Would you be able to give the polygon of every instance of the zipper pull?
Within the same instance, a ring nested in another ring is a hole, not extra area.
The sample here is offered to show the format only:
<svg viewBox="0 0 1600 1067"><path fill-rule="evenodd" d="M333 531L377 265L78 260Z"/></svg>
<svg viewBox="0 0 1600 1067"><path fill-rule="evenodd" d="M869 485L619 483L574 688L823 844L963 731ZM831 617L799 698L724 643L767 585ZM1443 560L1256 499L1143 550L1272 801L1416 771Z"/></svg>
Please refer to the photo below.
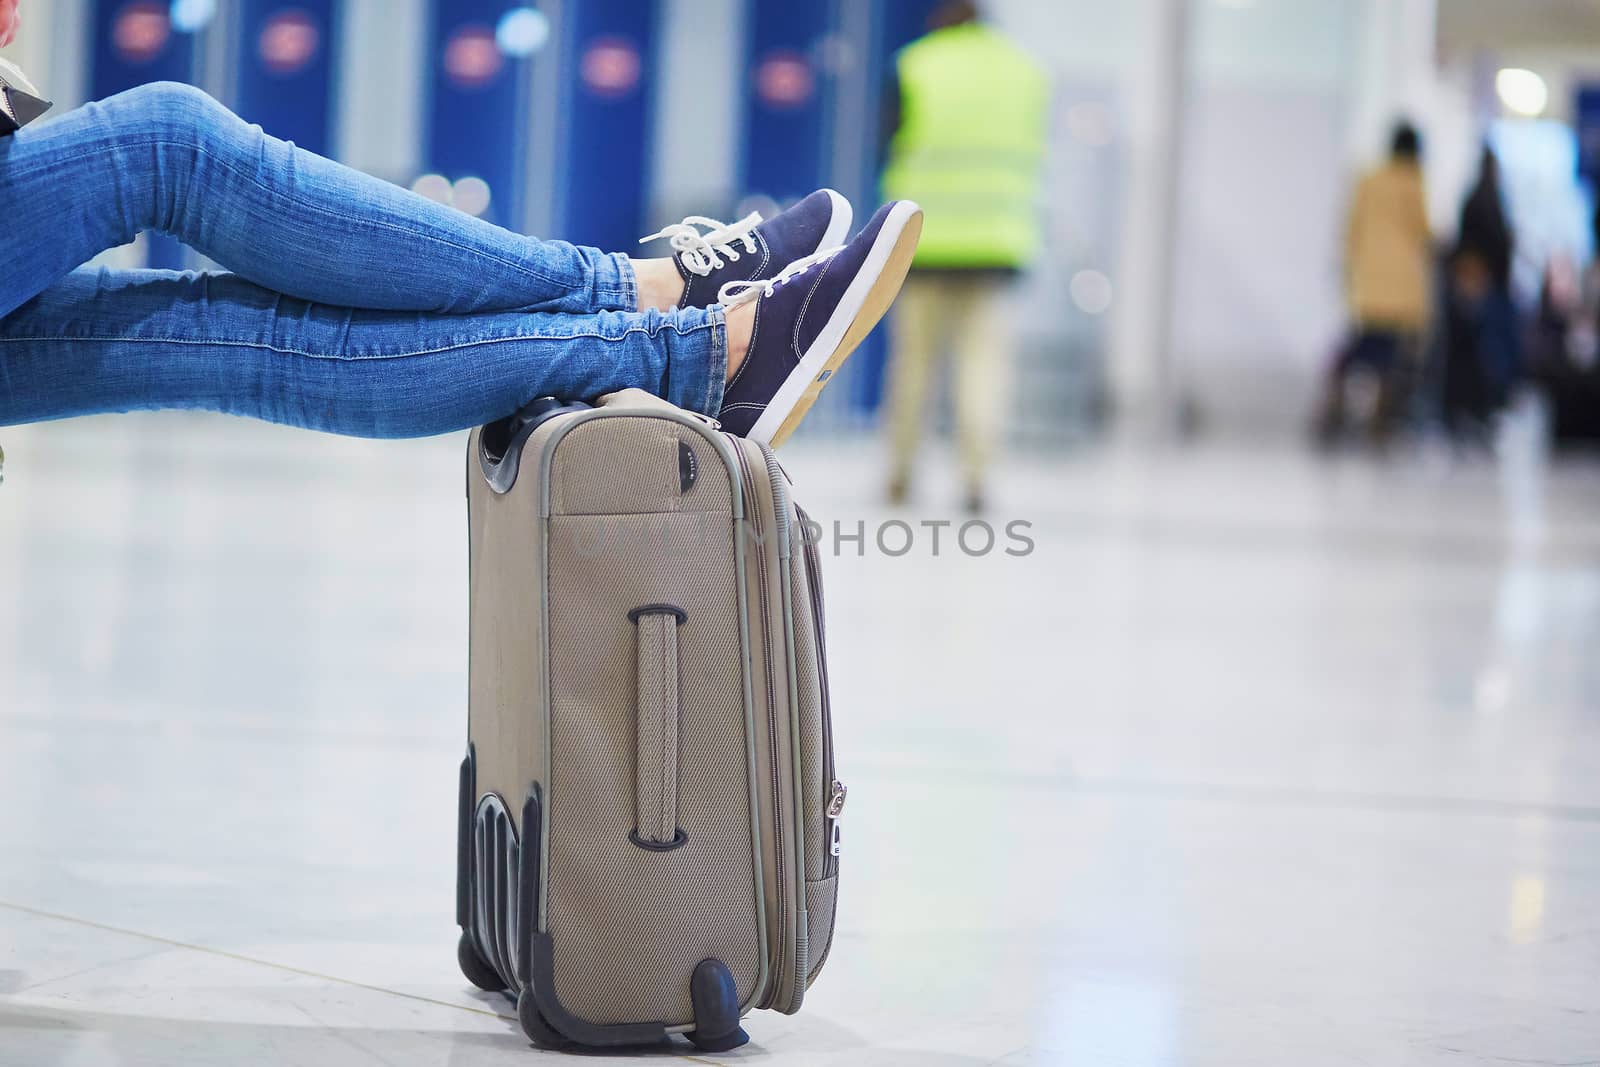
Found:
<svg viewBox="0 0 1600 1067"><path fill-rule="evenodd" d="M835 779L831 782L829 799L826 810L826 815L831 821L839 818L844 805L847 793L847 787L840 781Z"/></svg>
<svg viewBox="0 0 1600 1067"><path fill-rule="evenodd" d="M825 812L829 834L829 854L833 857L839 857L841 853L841 835L838 820L842 812L848 789L839 779L832 779L830 786L829 797Z"/></svg>

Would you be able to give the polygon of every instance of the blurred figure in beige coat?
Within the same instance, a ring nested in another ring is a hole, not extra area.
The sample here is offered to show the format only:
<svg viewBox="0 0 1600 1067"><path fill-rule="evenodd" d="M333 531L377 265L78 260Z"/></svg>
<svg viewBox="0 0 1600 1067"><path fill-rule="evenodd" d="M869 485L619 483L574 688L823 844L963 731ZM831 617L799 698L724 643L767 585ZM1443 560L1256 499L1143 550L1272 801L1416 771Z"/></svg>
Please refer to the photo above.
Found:
<svg viewBox="0 0 1600 1067"><path fill-rule="evenodd" d="M1363 365L1376 373L1382 386L1370 429L1375 442L1384 442L1414 375L1421 339L1429 321L1433 249L1426 206L1419 134L1408 122L1400 122L1393 133L1389 160L1365 175L1358 183L1349 216L1345 242L1347 293L1354 325L1352 338L1334 362L1318 424L1318 435L1325 444L1334 441L1343 430L1345 382L1351 369Z"/></svg>

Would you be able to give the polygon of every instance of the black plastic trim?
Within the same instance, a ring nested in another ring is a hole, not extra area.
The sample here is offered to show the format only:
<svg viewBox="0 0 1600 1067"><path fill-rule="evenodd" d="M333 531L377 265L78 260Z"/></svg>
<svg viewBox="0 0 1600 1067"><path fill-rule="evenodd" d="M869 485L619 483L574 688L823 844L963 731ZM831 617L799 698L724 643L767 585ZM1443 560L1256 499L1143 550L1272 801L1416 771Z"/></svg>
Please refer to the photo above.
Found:
<svg viewBox="0 0 1600 1067"><path fill-rule="evenodd" d="M650 603L628 611L628 620L636 625L642 616L657 614L670 614L675 616L679 626L686 622L686 612L677 606L665 603Z"/></svg>
<svg viewBox="0 0 1600 1067"><path fill-rule="evenodd" d="M458 926L465 930L470 927L472 911L471 867L475 781L475 757L473 747L470 742L460 768L458 812L458 834L456 900L456 919Z"/></svg>
<svg viewBox="0 0 1600 1067"><path fill-rule="evenodd" d="M540 860L542 849L542 811L539 785L531 782L522 810L522 831L519 858L519 891L516 903L518 920L517 969L516 977L524 988L530 985L531 936L536 927L539 910L540 876Z"/></svg>
<svg viewBox="0 0 1600 1067"><path fill-rule="evenodd" d="M574 1043L552 1027L540 1012L531 989L524 988L516 998L517 1016L525 1034L540 1048L555 1051L562 1051L573 1047Z"/></svg>
<svg viewBox="0 0 1600 1067"><path fill-rule="evenodd" d="M591 405L580 402L565 402L553 397L539 397L513 415L484 425L478 436L478 457L481 470L491 489L498 494L504 494L514 486L519 472L522 452L535 430L546 421L560 414L589 410Z"/></svg>
<svg viewBox="0 0 1600 1067"><path fill-rule="evenodd" d="M549 933L536 930L541 888L539 877L542 846L542 798L538 784L532 783L523 807L518 908L519 924L517 953L519 957L518 979L545 1021L559 1033L580 1044L599 1046L654 1044L667 1039L665 1025L658 1023L623 1024L608 1026L591 1024L570 1014L560 1003L554 991L552 942ZM538 1041L539 1035L528 1035Z"/></svg>
<svg viewBox="0 0 1600 1067"><path fill-rule="evenodd" d="M572 1015L561 1005L554 992L552 936L542 930L533 935L531 945L532 971L531 989L541 1014L556 1029L567 1037L581 1044L593 1046L615 1046L657 1044L667 1039L666 1027L660 1022L605 1025L595 1025Z"/></svg>
<svg viewBox="0 0 1600 1067"><path fill-rule="evenodd" d="M666 842L656 842L643 840L638 835L637 827L629 832L629 838L632 843L642 849L654 852L669 852L682 846L687 840L686 832L680 827L675 829L675 834L673 840Z"/></svg>
<svg viewBox="0 0 1600 1067"><path fill-rule="evenodd" d="M499 794L486 793L476 802L473 819L474 832L473 883L474 930L482 953L508 985L514 984L516 975L516 937L514 901L521 891L516 881L518 836L509 813Z"/></svg>

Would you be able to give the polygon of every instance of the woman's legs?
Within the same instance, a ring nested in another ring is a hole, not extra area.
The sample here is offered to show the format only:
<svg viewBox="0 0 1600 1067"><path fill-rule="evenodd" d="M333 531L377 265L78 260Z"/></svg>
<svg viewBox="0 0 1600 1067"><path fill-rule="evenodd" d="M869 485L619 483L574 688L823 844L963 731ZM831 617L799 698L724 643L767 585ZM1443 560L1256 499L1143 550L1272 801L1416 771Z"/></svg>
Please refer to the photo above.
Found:
<svg viewBox="0 0 1600 1067"><path fill-rule="evenodd" d="M336 433L372 437L412 437L457 430L503 417L541 394L585 399L626 387L641 387L682 407L715 415L721 404L728 354L721 308L577 315L540 312L501 312L454 316L360 310L310 303L278 294L235 275L79 269L0 321L0 425L106 412L161 408L203 408Z"/></svg>
<svg viewBox="0 0 1600 1067"><path fill-rule="evenodd" d="M155 82L80 108L56 120L0 139L0 317L35 296L90 258L148 228L170 233L244 277L269 289L320 303L385 310L463 313L503 310L537 310L580 314L638 307L635 275L626 256L512 233L266 135L194 87Z"/></svg>

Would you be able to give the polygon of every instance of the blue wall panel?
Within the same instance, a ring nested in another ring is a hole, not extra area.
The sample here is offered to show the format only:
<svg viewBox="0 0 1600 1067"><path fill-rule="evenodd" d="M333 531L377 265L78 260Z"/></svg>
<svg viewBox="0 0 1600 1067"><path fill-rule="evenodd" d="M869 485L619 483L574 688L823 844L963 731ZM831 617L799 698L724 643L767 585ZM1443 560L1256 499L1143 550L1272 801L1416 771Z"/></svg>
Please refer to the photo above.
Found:
<svg viewBox="0 0 1600 1067"><path fill-rule="evenodd" d="M242 0L238 27L235 110L270 133L318 154L330 154L330 118L337 36L335 0Z"/></svg>
<svg viewBox="0 0 1600 1067"><path fill-rule="evenodd" d="M1592 187L1600 183L1600 83L1586 82L1579 83L1574 95L1574 123L1578 146L1578 175Z"/></svg>
<svg viewBox="0 0 1600 1067"><path fill-rule="evenodd" d="M875 209L880 196L879 171L883 162L883 94L895 77L895 52L926 32L928 16L938 6L939 0L875 0L871 43L865 57L866 92L872 103L868 113L868 134L874 141L866 155L869 173L860 177L860 187L864 192L859 201L863 211ZM875 413L883 402L889 349L888 338L889 323L884 323L871 333L851 360L850 376L847 380L852 406L860 413ZM855 175L840 175L840 182L850 181Z"/></svg>
<svg viewBox="0 0 1600 1067"><path fill-rule="evenodd" d="M745 10L745 40L739 183L742 195L766 196L784 205L831 181L828 144L833 85L819 58L833 24L833 5L826 3L776 3L748 0Z"/></svg>
<svg viewBox="0 0 1600 1067"><path fill-rule="evenodd" d="M658 0L583 0L564 8L560 62L563 90L556 165L561 168L556 230L562 238L608 250L630 250L644 231L652 157L653 108L659 64L660 13ZM692 116L684 116L686 129L692 127Z"/></svg>
<svg viewBox="0 0 1600 1067"><path fill-rule="evenodd" d="M144 83L163 80L190 82L194 72L194 38L173 30L168 14L168 5L150 0L95 0L92 11L93 67L90 82L92 99L100 99Z"/></svg>
<svg viewBox="0 0 1600 1067"><path fill-rule="evenodd" d="M90 98L98 100L151 81L194 81L196 44L194 36L177 32L171 25L167 4L148 0L95 0L90 10L91 55ZM164 235L149 234L147 239L147 264L155 268L182 269L188 257L181 243Z"/></svg>
<svg viewBox="0 0 1600 1067"><path fill-rule="evenodd" d="M431 13L427 73L428 97L424 112L424 166L455 182L468 176L484 180L490 188L490 204L482 217L502 225L520 229L523 216L523 174L528 152L528 81L530 60L506 55L497 45L495 31L500 19L518 4L502 0L434 0ZM396 71L396 78L411 76L409 72Z"/></svg>
<svg viewBox="0 0 1600 1067"><path fill-rule="evenodd" d="M894 52L925 32L927 19L939 0L842 0L801 4L779 4L747 0L739 180L742 196L766 196L783 205L825 184L840 189L857 208L859 226L878 207L884 91L894 73ZM829 403L849 408L855 417L870 415L881 405L888 348L886 327L881 326L865 339L831 392L843 395ZM836 137L861 138L862 144L836 144ZM854 115L853 121L840 121L842 112Z"/></svg>

